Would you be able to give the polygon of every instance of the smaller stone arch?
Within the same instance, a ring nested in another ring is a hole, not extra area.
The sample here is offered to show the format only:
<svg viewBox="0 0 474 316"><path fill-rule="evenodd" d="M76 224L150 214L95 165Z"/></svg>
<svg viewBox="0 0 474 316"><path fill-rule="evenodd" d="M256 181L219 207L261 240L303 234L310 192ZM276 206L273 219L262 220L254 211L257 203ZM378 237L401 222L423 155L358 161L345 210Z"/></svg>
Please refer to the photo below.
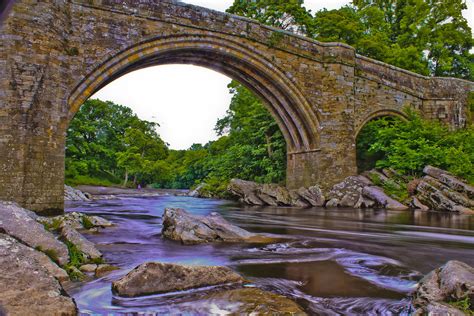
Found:
<svg viewBox="0 0 474 316"><path fill-rule="evenodd" d="M357 136L358 138L360 132L364 127L367 123L375 119L383 117L394 117L399 118L404 121L408 119L407 115L404 112L396 110L388 109L384 109L386 110L381 110L373 112L366 117L359 125L355 127L355 134L354 139L357 140Z"/></svg>

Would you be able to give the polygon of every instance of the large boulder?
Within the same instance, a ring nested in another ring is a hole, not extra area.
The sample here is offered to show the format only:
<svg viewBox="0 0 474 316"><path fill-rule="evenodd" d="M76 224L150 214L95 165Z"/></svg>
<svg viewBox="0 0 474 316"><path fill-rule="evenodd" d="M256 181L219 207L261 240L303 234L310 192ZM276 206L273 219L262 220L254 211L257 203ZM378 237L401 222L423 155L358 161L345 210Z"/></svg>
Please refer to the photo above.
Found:
<svg viewBox="0 0 474 316"><path fill-rule="evenodd" d="M363 176L350 176L345 179L341 182L333 186L329 193L327 197L328 201L326 204L327 207L336 207L340 206L345 207L355 207L357 203L361 204L363 201L363 197L362 192L364 187L372 185L372 182L367 178Z"/></svg>
<svg viewBox="0 0 474 316"><path fill-rule="evenodd" d="M239 315L307 315L300 306L290 299L283 296L256 288L240 288L223 291L214 291L202 298L226 314Z"/></svg>
<svg viewBox="0 0 474 316"><path fill-rule="evenodd" d="M154 262L149 262L140 265L120 279L112 283L112 291L119 296L132 297L175 291L180 291L195 288L232 283L243 283L244 279L229 268L216 266L191 266Z"/></svg>
<svg viewBox="0 0 474 316"><path fill-rule="evenodd" d="M423 172L428 175L438 180L450 188L456 191L466 195L469 199L474 199L474 186L470 185L444 170L434 167L428 165L424 168Z"/></svg>
<svg viewBox="0 0 474 316"><path fill-rule="evenodd" d="M449 310L455 308L445 304L453 301L459 301L467 298L472 300L474 297L474 268L462 262L452 260L448 262L443 266L432 271L423 278L419 283L416 291L414 294L413 304L419 314L429 313L431 311L437 311L443 314L449 314Z"/></svg>
<svg viewBox="0 0 474 316"><path fill-rule="evenodd" d="M232 179L228 187L228 191L232 194L237 196L241 202L251 205L286 206L306 207L317 206L324 206L325 198L321 189L317 186L312 186L308 188L302 188L295 190L288 190L286 187L275 184L259 184L254 182L237 179Z"/></svg>
<svg viewBox="0 0 474 316"><path fill-rule="evenodd" d="M253 205L264 205L267 204L257 196L257 192L260 186L260 185L256 183L251 181L247 181L239 179L231 179L227 188L230 193L238 197L241 202L246 204Z"/></svg>
<svg viewBox="0 0 474 316"><path fill-rule="evenodd" d="M162 235L167 238L174 240L180 241L184 244L191 244L222 241L227 242L253 242L264 241L265 237L251 233L232 224L225 220L222 216L217 213L212 213L207 216L191 215L183 209L175 208L166 208L163 217L163 222Z"/></svg>
<svg viewBox="0 0 474 316"><path fill-rule="evenodd" d="M0 233L0 271L0 305L2 308L0 314L10 315L14 316L33 315L51 315L64 316L77 314L76 307L73 300L67 295L55 276L55 272L49 268L45 264L49 259L43 254L19 242L11 237Z"/></svg>
<svg viewBox="0 0 474 316"><path fill-rule="evenodd" d="M441 169L430 166L426 166L423 171L426 175L419 180L415 191L416 197L421 204L425 205L430 209L438 211L459 212L459 213L474 214L474 187L457 178L448 172Z"/></svg>
<svg viewBox="0 0 474 316"><path fill-rule="evenodd" d="M288 190L284 187L274 184L261 184L263 185L258 185L257 190L257 196L262 200L268 205L275 206L288 206L292 205L292 199L290 194Z"/></svg>
<svg viewBox="0 0 474 316"><path fill-rule="evenodd" d="M311 206L315 206L319 207L324 206L325 200L325 199L324 195L320 187L315 185L307 188L303 187L299 188L301 189L296 190L296 193L299 198L296 200L301 200ZM293 202L293 206L294 204L296 206L298 202Z"/></svg>
<svg viewBox="0 0 474 316"><path fill-rule="evenodd" d="M44 252L49 254L57 259L58 263L62 266L68 263L69 259L68 249L63 243L56 239L54 235L45 229L43 225L34 220L38 217L34 213L19 206L15 203L9 202L0 202L0 232L3 232L19 240L29 246L33 248L39 249Z"/></svg>
<svg viewBox="0 0 474 316"><path fill-rule="evenodd" d="M101 258L102 256L101 252L95 247L94 243L88 240L78 232L72 227L64 223L60 226L60 238L66 242L73 244L76 248L86 256L85 260L92 260Z"/></svg>
<svg viewBox="0 0 474 316"><path fill-rule="evenodd" d="M433 178L429 176L425 176L419 183L416 189L416 196L419 201L433 210L440 211L456 212L470 214L474 211L468 205L464 205L459 203L461 199L453 198L454 195L459 195L455 192L451 191L444 185Z"/></svg>
<svg viewBox="0 0 474 316"><path fill-rule="evenodd" d="M72 186L65 185L64 188L64 199L68 201L89 201L91 200L91 196L87 193L85 193L77 189L70 187Z"/></svg>
<svg viewBox="0 0 474 316"><path fill-rule="evenodd" d="M366 197L374 201L377 207L383 208L391 210L405 210L409 209L409 207L395 200L387 195L382 188L375 186L367 186L363 188L362 194Z"/></svg>

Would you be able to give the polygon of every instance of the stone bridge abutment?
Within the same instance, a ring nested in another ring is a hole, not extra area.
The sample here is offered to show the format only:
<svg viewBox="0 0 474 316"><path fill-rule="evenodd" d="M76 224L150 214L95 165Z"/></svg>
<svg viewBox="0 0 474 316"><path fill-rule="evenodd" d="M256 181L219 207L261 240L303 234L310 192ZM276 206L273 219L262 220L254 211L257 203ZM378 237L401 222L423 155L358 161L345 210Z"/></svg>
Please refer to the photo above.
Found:
<svg viewBox="0 0 474 316"><path fill-rule="evenodd" d="M287 186L294 188L318 183L326 188L356 172L355 135L367 121L379 115L402 115L404 106L416 109L426 118L442 120L455 128L463 127L467 118L467 96L474 88L473 82L448 78L427 78L357 55L352 47L337 43L321 43L262 25L252 20L179 3L158 1L143 3L135 1L83 0L36 2L20 0L14 2L0 27L0 199L13 200L38 212L45 213L63 208L64 150L66 132L70 121L84 101L103 86L126 73L149 66L175 63L199 65L222 73L240 82L259 95L279 125L285 137L288 155Z"/></svg>

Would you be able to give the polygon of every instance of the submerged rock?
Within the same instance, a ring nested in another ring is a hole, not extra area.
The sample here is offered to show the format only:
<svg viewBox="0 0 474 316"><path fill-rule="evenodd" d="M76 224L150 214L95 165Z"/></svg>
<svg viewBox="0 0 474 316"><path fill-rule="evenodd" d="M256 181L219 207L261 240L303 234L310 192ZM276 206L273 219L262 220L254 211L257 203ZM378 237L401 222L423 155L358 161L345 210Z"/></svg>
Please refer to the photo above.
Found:
<svg viewBox="0 0 474 316"><path fill-rule="evenodd" d="M265 237L251 233L232 224L225 220L222 216L217 213L212 213L207 216L191 215L183 209L176 208L166 208L163 217L163 224L162 235L167 238L174 240L180 241L185 244L191 244L211 242L251 242L266 241ZM271 239L267 238L268 242Z"/></svg>
<svg viewBox="0 0 474 316"><path fill-rule="evenodd" d="M85 229L100 228L104 228L113 226L113 223L101 217L97 216L91 216L78 212L68 212L64 214L52 217L37 217L37 221L53 229L58 228L63 224L73 228L77 230Z"/></svg>
<svg viewBox="0 0 474 316"><path fill-rule="evenodd" d="M437 313L449 315L453 309L457 310L452 306L445 305L449 302L462 300L467 298L471 300L474 295L474 268L462 262L452 260L448 262L443 266L432 271L421 280L414 295L413 304L417 309L416 313L421 315L427 313L436 311Z"/></svg>
<svg viewBox="0 0 474 316"><path fill-rule="evenodd" d="M96 269L95 271L95 275L96 277L100 277L105 275L111 272L119 269L118 267L107 264L99 264Z"/></svg>
<svg viewBox="0 0 474 316"><path fill-rule="evenodd" d="M0 233L1 231L19 240L29 246L50 254L57 258L57 262L62 266L68 263L69 259L68 249L63 243L56 239L52 233L46 230L42 224L39 223L34 219L38 217L34 213L19 206L15 203L9 202L0 202Z"/></svg>
<svg viewBox="0 0 474 316"><path fill-rule="evenodd" d="M256 288L241 288L239 289L235 289L210 293L203 298L211 304L215 305L223 314L242 315L307 315L298 304L286 297Z"/></svg>
<svg viewBox="0 0 474 316"><path fill-rule="evenodd" d="M218 266L187 266L183 265L154 262L149 262L140 265L120 279L112 283L112 291L119 296L131 297L176 291L180 291L194 288L232 283L243 283L244 279L239 275L231 270L230 268Z"/></svg>
<svg viewBox="0 0 474 316"><path fill-rule="evenodd" d="M76 315L76 307L73 300L65 294L64 290L56 278L59 275L45 265L45 261L50 259L44 255L8 236L0 234L0 271L0 304L2 311L5 315L16 315L20 316L29 315L55 315L59 316Z"/></svg>

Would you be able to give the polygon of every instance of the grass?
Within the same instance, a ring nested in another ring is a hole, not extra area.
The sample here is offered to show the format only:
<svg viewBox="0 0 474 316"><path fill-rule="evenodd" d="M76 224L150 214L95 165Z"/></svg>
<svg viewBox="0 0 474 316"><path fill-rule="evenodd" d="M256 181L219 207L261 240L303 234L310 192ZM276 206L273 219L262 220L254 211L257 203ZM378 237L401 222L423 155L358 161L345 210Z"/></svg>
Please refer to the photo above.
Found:
<svg viewBox="0 0 474 316"><path fill-rule="evenodd" d="M43 224L44 228L49 231L58 231L62 222L63 221L59 218L55 218L51 223L45 222Z"/></svg>
<svg viewBox="0 0 474 316"><path fill-rule="evenodd" d="M117 182L107 179L91 177L89 176L79 175L72 178L68 177L65 181L66 184L72 186L84 185L103 186L115 186L120 185L120 181Z"/></svg>
<svg viewBox="0 0 474 316"><path fill-rule="evenodd" d="M460 310L465 314L471 316L473 316L474 314L474 307L471 302L468 296L465 299L448 303L452 306Z"/></svg>
<svg viewBox="0 0 474 316"><path fill-rule="evenodd" d="M409 195L406 183L401 181L395 182L392 178L387 181L382 181L380 177L376 174L372 173L369 176L370 180L376 185L382 187L385 193L398 201L403 202L408 201Z"/></svg>
<svg viewBox="0 0 474 316"><path fill-rule="evenodd" d="M68 241L65 242L65 243L68 249L70 258L69 262L65 267L66 270L71 280L82 280L84 276L80 271L78 271L79 267L84 264L85 264L87 260L86 259L83 253L72 243Z"/></svg>
<svg viewBox="0 0 474 316"><path fill-rule="evenodd" d="M90 229L94 227L94 224L93 224L88 216L84 215L82 218L82 224L85 229Z"/></svg>

